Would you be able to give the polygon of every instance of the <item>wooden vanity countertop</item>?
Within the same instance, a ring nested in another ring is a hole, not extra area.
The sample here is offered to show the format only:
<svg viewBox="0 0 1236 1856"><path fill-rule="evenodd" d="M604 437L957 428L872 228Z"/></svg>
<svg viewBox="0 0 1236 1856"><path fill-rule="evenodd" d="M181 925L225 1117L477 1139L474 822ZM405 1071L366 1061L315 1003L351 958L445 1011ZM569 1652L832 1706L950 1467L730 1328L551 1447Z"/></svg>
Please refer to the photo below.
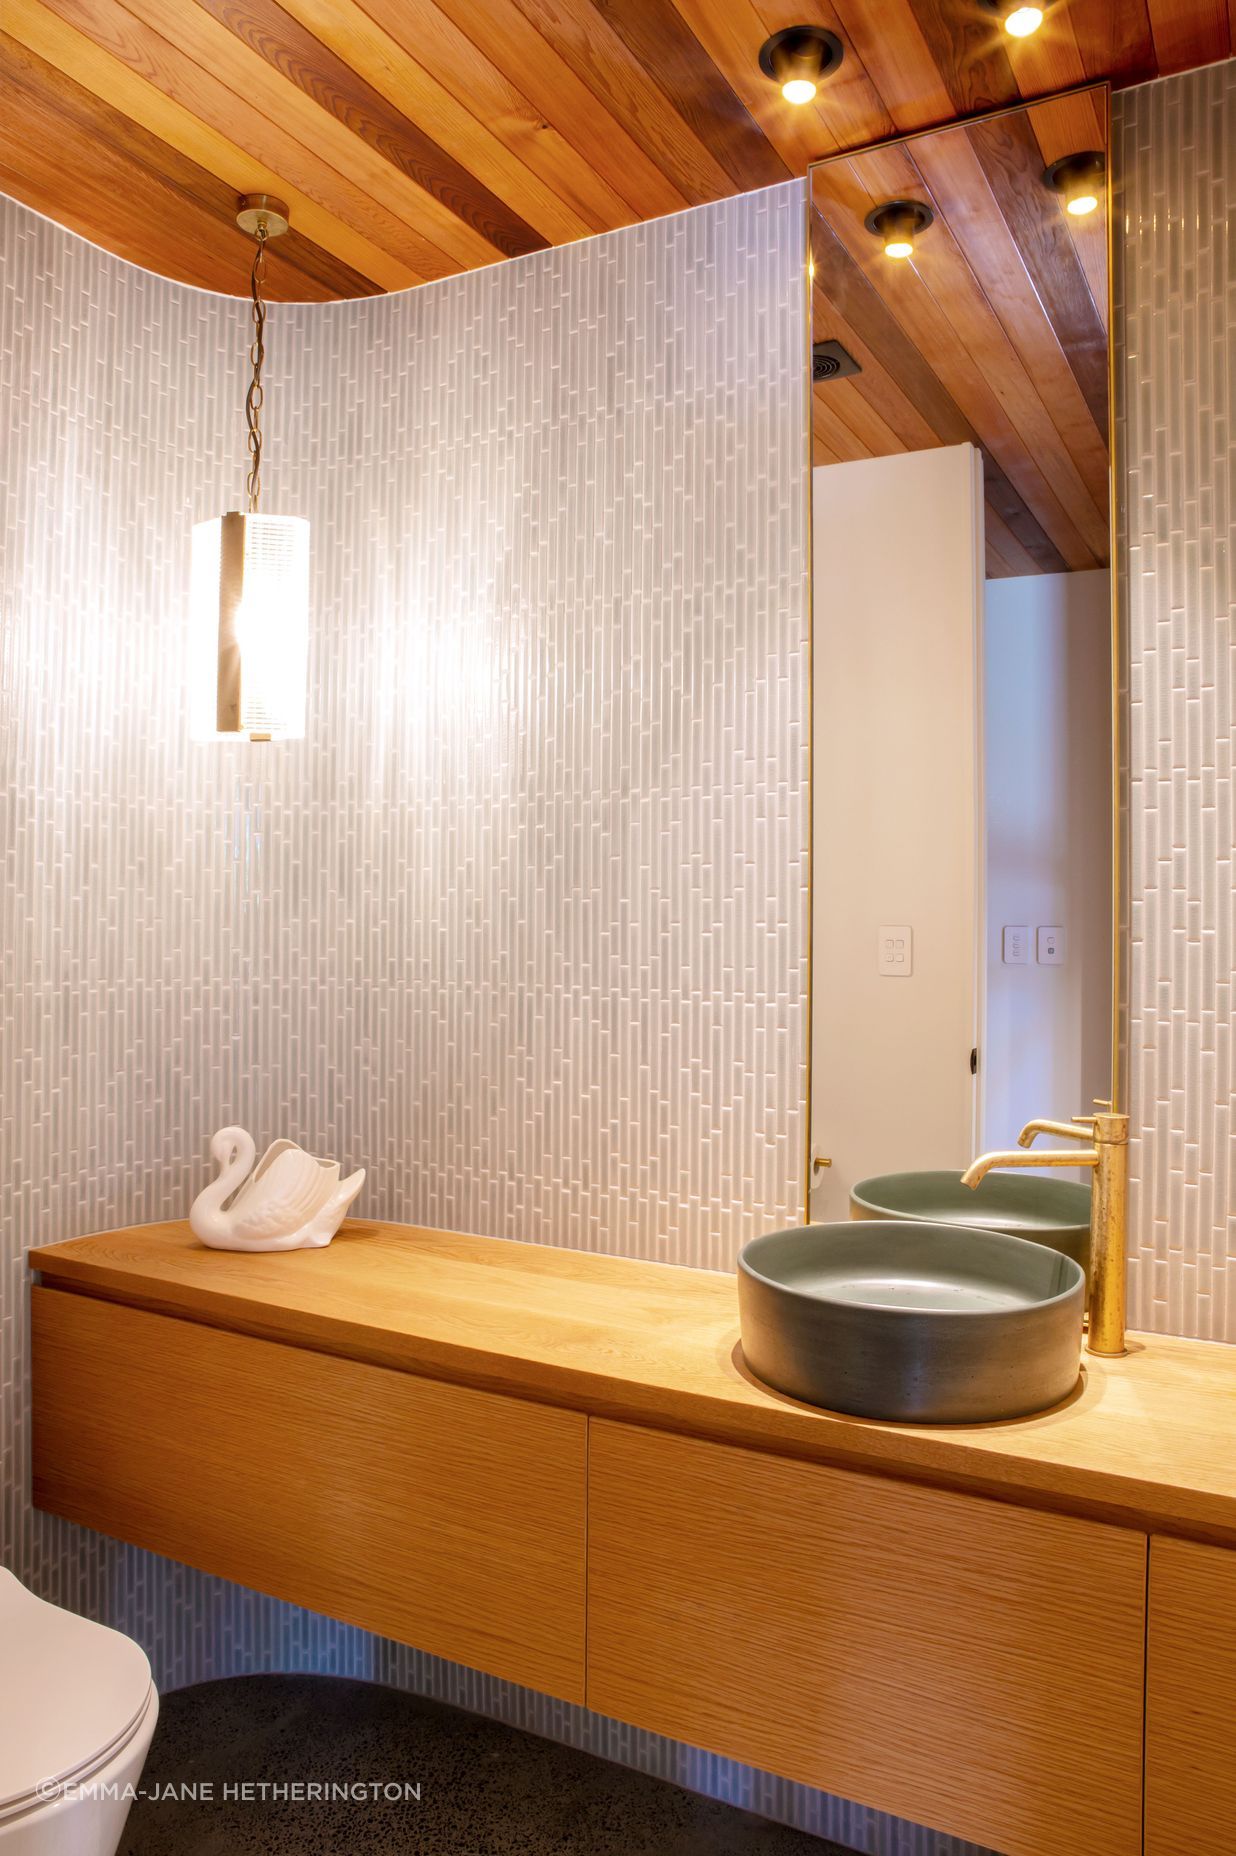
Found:
<svg viewBox="0 0 1236 1856"><path fill-rule="evenodd" d="M740 1351L735 1278L729 1275L574 1250L352 1220L326 1249L257 1254L218 1252L200 1246L182 1221L125 1229L33 1250L29 1261L46 1285L352 1359L787 1456L964 1489L1019 1503L1083 1513L1144 1528L1236 1544L1236 1346L1132 1334L1127 1357L1108 1363L1085 1357L1083 1381L1071 1399L1033 1418L969 1427L896 1426L822 1412L764 1388L747 1375Z"/></svg>

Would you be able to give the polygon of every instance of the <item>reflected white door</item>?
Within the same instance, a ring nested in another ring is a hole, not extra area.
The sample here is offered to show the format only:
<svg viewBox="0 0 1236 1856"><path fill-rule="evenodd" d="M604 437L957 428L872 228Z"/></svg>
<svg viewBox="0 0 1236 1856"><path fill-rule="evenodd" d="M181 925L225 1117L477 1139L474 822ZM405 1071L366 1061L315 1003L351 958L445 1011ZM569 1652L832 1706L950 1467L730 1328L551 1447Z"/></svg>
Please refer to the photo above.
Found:
<svg viewBox="0 0 1236 1856"><path fill-rule="evenodd" d="M812 1152L832 1165L814 1172L810 1214L816 1219L846 1218L851 1185L877 1172L963 1167L976 1151L978 1090L971 1066L983 1016L983 839L981 659L984 558L982 458L969 444L814 469Z"/></svg>

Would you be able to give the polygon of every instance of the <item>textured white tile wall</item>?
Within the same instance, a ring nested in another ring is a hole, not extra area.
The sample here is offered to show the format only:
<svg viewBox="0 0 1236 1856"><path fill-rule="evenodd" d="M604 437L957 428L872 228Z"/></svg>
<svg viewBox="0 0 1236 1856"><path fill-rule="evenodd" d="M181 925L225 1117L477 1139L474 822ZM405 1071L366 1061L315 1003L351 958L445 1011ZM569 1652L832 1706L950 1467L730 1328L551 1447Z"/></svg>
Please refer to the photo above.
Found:
<svg viewBox="0 0 1236 1856"><path fill-rule="evenodd" d="M1132 1133L1132 1321L1144 1328L1236 1342L1236 1054L1233 1049L1236 955L1234 776L1236 772L1236 567L1232 546L1236 500L1236 61L1144 86L1116 98L1114 117L1117 190L1116 328L1121 489L1120 583L1128 638L1128 838L1130 865L1130 956L1127 1015Z"/></svg>
<svg viewBox="0 0 1236 1856"><path fill-rule="evenodd" d="M392 1679L638 1765L886 1856L966 1856L964 1846L413 1653L33 1514L29 1507L24 1253L32 1243L181 1213L206 1174L209 1131L238 1118L263 1139L284 1130L372 1170L362 1210L394 1218L724 1268L748 1234L797 1215L805 1117L806 646L801 193L794 184L375 303L272 311L267 505L313 519L314 623L310 739L294 746L190 746L184 651L190 523L234 503L241 479L244 308L136 273L7 202L2 213L6 433L0 476L5 897L0 1149L3 1180L3 1558L50 1596L125 1627L150 1649L161 1686L260 1668L314 1668Z"/></svg>

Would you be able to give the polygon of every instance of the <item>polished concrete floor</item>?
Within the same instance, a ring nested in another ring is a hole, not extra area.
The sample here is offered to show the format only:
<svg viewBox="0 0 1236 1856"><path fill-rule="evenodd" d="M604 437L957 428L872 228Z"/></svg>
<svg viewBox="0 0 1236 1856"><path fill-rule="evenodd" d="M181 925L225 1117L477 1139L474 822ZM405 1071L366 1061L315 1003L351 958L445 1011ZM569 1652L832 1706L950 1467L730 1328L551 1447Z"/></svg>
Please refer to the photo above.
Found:
<svg viewBox="0 0 1236 1856"><path fill-rule="evenodd" d="M323 1677L258 1676L201 1685L162 1697L160 1720L122 1844L122 1856L520 1856L845 1856L835 1846L521 1731L381 1686ZM271 1797L262 1787L293 1784L359 1787L361 1798ZM372 1797L373 1789L419 1787L420 1796Z"/></svg>

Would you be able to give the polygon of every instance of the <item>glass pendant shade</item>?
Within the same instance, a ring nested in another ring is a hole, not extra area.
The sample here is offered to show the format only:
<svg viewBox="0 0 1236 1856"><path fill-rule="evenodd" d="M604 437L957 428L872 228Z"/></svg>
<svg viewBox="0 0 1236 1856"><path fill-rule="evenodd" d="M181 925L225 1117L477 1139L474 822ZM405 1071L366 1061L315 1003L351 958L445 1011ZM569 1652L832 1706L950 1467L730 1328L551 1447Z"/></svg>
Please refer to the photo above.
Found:
<svg viewBox="0 0 1236 1856"><path fill-rule="evenodd" d="M194 525L192 550L193 698L192 734L199 740L238 735L259 740L302 738L305 734L309 603L309 523L300 517L231 513Z"/></svg>

